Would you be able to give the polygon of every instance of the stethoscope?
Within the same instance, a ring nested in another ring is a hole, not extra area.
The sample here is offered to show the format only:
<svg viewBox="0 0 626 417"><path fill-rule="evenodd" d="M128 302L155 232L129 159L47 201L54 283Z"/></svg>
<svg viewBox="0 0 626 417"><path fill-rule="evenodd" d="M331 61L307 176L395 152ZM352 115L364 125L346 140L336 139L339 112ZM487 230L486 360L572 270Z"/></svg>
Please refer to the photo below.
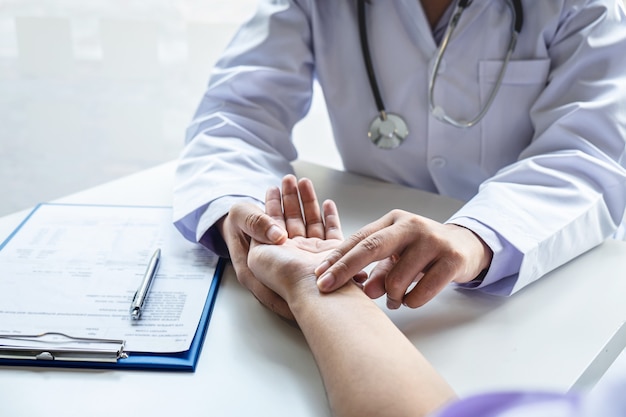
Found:
<svg viewBox="0 0 626 417"><path fill-rule="evenodd" d="M494 87L491 92L485 105L475 117L468 121L455 119L447 115L443 109L434 102L434 90L440 65L453 32L457 25L464 10L471 4L473 0L459 0L448 24L442 41L438 49L433 67L429 77L428 93L429 107L431 114L438 120L458 128L468 128L474 126L485 116L501 86L504 75L511 57L514 51L523 22L523 9L520 0L507 0L513 15L510 39L508 49ZM379 90L371 58L365 20L365 3L371 0L357 0L357 10L360 40L363 57L370 85L379 114L371 123L368 134L371 141L378 147L384 149L392 149L398 147L406 138L409 132L406 122L400 115L387 112Z"/></svg>

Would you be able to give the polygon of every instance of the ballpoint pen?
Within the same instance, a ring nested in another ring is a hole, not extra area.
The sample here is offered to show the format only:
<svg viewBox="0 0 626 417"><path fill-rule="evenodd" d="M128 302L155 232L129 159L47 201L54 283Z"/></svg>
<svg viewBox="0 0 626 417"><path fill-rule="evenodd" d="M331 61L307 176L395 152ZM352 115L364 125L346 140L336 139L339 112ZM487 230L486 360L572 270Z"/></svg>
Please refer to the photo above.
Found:
<svg viewBox="0 0 626 417"><path fill-rule="evenodd" d="M130 315L132 320L137 320L140 318L144 304L153 281L156 276L160 261L161 250L157 248L151 258L140 285L133 298L130 309Z"/></svg>

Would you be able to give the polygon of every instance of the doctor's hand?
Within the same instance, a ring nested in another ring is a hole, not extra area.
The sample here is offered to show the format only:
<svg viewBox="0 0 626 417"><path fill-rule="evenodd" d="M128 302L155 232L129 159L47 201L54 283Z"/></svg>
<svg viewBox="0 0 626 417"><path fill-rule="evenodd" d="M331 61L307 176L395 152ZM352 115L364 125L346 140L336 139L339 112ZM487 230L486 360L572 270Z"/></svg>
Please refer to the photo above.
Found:
<svg viewBox="0 0 626 417"><path fill-rule="evenodd" d="M252 239L248 259L249 268L261 282L289 303L302 296L307 296L319 293L314 272L315 267L335 248L343 242L343 237L336 205L330 200L325 201L321 211L311 182L307 179L302 179L296 183L295 177L288 176L283 179L283 193L277 188L269 189L266 196L266 213L279 223L283 224L290 237L281 245L267 245ZM365 274L358 274L363 280Z"/></svg>
<svg viewBox="0 0 626 417"><path fill-rule="evenodd" d="M293 316L285 301L273 291L268 288L259 281L248 267L248 258L251 239L268 244L281 244L285 242L288 236L284 226L284 221L277 222L265 213L256 205L249 203L240 203L232 206L228 214L217 223L218 228L228 248L231 261L238 280L242 285L252 292L255 297L263 304L281 316L293 320Z"/></svg>
<svg viewBox="0 0 626 417"><path fill-rule="evenodd" d="M452 224L442 224L424 217L400 210L393 210L378 220L362 228L331 253L316 269L319 291L328 292L336 290L349 281L354 274L373 262L380 261L374 268L364 286L365 293L372 298L377 298L387 293L387 308L396 309L403 305L413 308L420 307L430 300L451 282L464 283L471 281L489 267L493 254L490 248L473 232L463 227ZM409 287L416 282L414 288Z"/></svg>

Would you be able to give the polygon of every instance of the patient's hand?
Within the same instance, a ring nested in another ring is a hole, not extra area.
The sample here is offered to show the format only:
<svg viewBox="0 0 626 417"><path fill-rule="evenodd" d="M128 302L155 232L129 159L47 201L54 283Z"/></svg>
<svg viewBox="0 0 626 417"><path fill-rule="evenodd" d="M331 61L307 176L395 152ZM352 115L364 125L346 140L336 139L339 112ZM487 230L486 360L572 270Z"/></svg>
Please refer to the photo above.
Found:
<svg viewBox="0 0 626 417"><path fill-rule="evenodd" d="M295 292L306 291L318 292L314 272L315 267L327 256L329 251L337 247L343 239L337 208L331 200L324 201L321 213L319 205L311 180L305 179L297 180L292 174L283 178L282 195L278 188L268 189L266 196L266 213L286 228L289 237L283 245L268 245L252 240L247 265L258 279L288 302Z"/></svg>

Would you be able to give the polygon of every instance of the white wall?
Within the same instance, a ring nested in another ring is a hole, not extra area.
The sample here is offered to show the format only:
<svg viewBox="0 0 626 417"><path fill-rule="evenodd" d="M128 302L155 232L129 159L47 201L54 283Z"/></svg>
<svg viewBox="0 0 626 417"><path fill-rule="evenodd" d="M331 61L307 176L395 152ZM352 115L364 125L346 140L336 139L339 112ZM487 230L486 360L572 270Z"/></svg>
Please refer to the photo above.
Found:
<svg viewBox="0 0 626 417"><path fill-rule="evenodd" d="M150 1L102 0L3 0L0 9L0 194L0 216L176 158L182 146L184 131L203 92L210 68L238 26L254 12L257 0L154 0ZM297 127L294 136L301 158L341 169L341 164L333 145L323 100L316 96L309 117ZM310 137L312 130L324 133Z"/></svg>

